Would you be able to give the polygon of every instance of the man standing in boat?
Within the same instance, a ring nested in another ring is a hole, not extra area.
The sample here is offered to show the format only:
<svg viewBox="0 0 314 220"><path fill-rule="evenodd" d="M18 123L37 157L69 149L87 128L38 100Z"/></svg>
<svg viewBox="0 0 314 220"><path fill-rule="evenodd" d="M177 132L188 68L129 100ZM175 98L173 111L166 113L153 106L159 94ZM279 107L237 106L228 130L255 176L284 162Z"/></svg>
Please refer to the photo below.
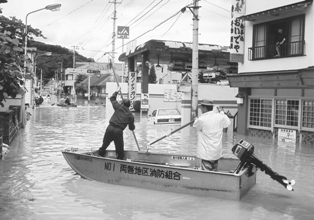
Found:
<svg viewBox="0 0 314 220"><path fill-rule="evenodd" d="M202 115L194 121L193 127L197 129L198 134L197 157L201 159L201 166L202 170L217 171L218 161L222 154L222 142L223 128L227 128L231 123L229 118L224 112L221 107L213 105L213 101L209 100L203 100L201 103L200 108L202 112Z"/></svg>
<svg viewBox="0 0 314 220"><path fill-rule="evenodd" d="M122 99L122 103L120 105L117 100L116 100L118 92L120 91L120 87L119 89L115 92L113 94L110 98L110 100L114 109L114 113L111 118L109 122L109 125L106 130L105 134L103 138L103 143L99 150L98 154L101 156L104 156L107 148L113 140L114 142L117 156L117 160L118 159L122 160L124 156L124 147L123 134L123 130L128 126L132 132L135 128L134 121L134 117L132 113L129 109L130 105L130 100L128 99Z"/></svg>

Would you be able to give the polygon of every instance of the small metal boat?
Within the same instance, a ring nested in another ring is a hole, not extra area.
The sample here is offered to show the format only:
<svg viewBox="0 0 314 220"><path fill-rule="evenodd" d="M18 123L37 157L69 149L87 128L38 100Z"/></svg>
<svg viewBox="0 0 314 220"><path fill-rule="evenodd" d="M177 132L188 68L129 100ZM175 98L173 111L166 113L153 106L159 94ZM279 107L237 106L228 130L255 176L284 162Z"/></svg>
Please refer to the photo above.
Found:
<svg viewBox="0 0 314 220"><path fill-rule="evenodd" d="M206 196L224 199L239 200L256 184L256 166L252 165L243 167L235 172L241 161L233 155L225 155L219 160L217 172L199 170L200 160L194 156L175 154L168 154L134 151L125 151L125 155L124 160L117 160L115 151L107 150L105 157L98 156L98 151L81 152L76 148L70 148L61 152L72 169L82 177L87 179L106 183L157 190L194 195L201 196Z"/></svg>

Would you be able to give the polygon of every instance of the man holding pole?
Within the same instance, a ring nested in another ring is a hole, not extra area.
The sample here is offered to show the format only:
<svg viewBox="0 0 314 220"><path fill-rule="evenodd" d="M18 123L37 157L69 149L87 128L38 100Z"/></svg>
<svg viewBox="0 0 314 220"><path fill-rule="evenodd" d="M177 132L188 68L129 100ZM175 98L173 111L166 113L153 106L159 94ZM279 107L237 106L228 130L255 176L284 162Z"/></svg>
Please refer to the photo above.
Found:
<svg viewBox="0 0 314 220"><path fill-rule="evenodd" d="M209 100L202 100L200 107L202 114L200 117L195 119L193 126L198 132L197 157L201 159L201 166L202 170L217 171L218 161L222 154L222 142L223 128L227 128L231 123L229 118L224 112L221 107L213 105L213 101Z"/></svg>
<svg viewBox="0 0 314 220"><path fill-rule="evenodd" d="M120 87L117 88L119 89L115 92L113 94L110 98L110 100L115 111L110 120L103 139L103 143L99 150L98 154L101 156L104 156L107 148L113 140L114 142L117 155L117 159L118 159L122 160L124 156L124 151L123 130L126 128L127 124L129 128L132 132L135 128L134 121L134 117L130 110L129 111L130 104L130 100L126 99L122 99L122 103L120 104L118 103L116 99L118 94L120 90Z"/></svg>

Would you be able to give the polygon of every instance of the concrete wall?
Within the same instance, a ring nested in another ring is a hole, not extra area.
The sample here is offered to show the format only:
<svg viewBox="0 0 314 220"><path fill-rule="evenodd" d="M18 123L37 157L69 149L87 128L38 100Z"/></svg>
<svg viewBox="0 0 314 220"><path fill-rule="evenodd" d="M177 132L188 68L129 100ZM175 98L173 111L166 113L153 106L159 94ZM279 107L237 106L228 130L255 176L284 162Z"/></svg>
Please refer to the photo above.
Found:
<svg viewBox="0 0 314 220"><path fill-rule="evenodd" d="M149 110L148 114L151 115L152 111L158 108L178 108L179 111L181 111L181 102L168 102L164 101L164 91L169 89L176 90L177 90L177 85L173 84L149 84L148 88L149 92ZM107 82L106 85L106 97L110 97L116 90L117 86L117 84L112 82ZM113 109L109 99L106 99L106 118L110 118L113 113ZM128 86L127 83L119 83L124 97L127 97L128 90ZM140 100L141 90L141 83L137 83L136 96L136 100Z"/></svg>
<svg viewBox="0 0 314 220"><path fill-rule="evenodd" d="M4 103L3 101L4 107L0 106L0 111L5 111L9 110L9 106L13 106L11 105L15 106L19 105L20 107L21 103L21 98L20 100L21 95L17 95L15 99L11 98L6 98L6 100Z"/></svg>
<svg viewBox="0 0 314 220"><path fill-rule="evenodd" d="M181 102L168 102L164 101L164 91L170 89L177 90L177 84L149 84L149 105L150 107L149 112L150 115L154 109L161 108L177 108L181 113L182 117L181 126L191 121L190 114L191 116L191 93L183 93L182 100ZM213 100L215 104L222 106L226 112L228 111L234 116L238 111L238 107L235 96L238 94L238 88L231 88L228 86L222 86L214 84L199 84L198 88L199 94L198 98L199 102L204 99L209 99ZM107 92L106 96L110 97L117 87L117 83L106 83ZM106 118L109 120L113 113L113 109L109 99L106 99ZM126 97L128 89L127 83L120 83L122 94ZM137 100L140 100L141 83L137 83ZM230 130L232 130L233 120L230 126ZM199 110L199 116L202 112Z"/></svg>

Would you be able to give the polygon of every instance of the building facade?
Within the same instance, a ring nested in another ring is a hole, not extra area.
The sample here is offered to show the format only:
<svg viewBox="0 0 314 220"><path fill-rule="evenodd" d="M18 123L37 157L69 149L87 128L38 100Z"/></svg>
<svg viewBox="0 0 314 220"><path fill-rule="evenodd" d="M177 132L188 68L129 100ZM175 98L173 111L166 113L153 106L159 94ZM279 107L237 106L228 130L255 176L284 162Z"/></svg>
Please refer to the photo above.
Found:
<svg viewBox="0 0 314 220"><path fill-rule="evenodd" d="M65 69L65 84L66 90L69 94L74 92L74 86L76 78L76 76L80 74L91 75L106 74L110 73L113 74L112 68L110 67L110 63L99 63L81 62L77 62L76 64L76 68L69 68ZM116 63L114 64L115 68L115 73L120 77L121 77L125 74L123 66L124 67L122 63Z"/></svg>
<svg viewBox="0 0 314 220"><path fill-rule="evenodd" d="M243 9L238 18L233 20L232 24L241 27L243 49L241 54L241 47L237 47L239 53L236 57L238 64L238 74L229 77L229 86L239 88L239 94L244 100L243 104L239 105L238 120L238 134L277 138L279 129L285 129L296 132L297 143L314 143L314 137L314 16L313 0L302 1L298 0L265 0L261 1L253 0L233 0L232 12L233 16ZM236 27L232 27L231 33L241 33Z"/></svg>

